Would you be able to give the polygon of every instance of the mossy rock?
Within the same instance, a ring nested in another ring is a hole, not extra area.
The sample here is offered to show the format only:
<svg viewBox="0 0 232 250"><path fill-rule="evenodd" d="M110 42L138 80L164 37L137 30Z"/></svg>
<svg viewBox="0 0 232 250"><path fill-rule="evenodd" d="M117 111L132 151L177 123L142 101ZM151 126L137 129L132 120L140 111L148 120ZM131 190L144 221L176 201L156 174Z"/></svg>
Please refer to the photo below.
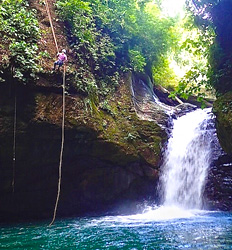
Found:
<svg viewBox="0 0 232 250"><path fill-rule="evenodd" d="M229 92L224 95L219 97L215 102L214 104L213 111L215 113L216 117L216 125L218 137L221 145L225 152L229 153L227 154L232 154L232 92Z"/></svg>
<svg viewBox="0 0 232 250"><path fill-rule="evenodd" d="M166 138L166 133L155 122L142 120L137 117L131 98L129 88L124 78L115 93L105 97L103 109L97 102L91 105L87 97L77 94L66 97L65 114L65 140L62 169L62 191L59 208L58 216L82 215L88 212L105 209L120 201L124 204L146 199L155 198L155 192L159 174L159 166L162 145ZM17 97L16 155L15 182L15 192L12 196L12 174L14 103L14 95L9 96L9 82L0 86L0 138L1 142L0 149L0 220L13 220L34 218L46 218L52 215L56 196L61 135L62 113L62 94L48 87L40 88L32 88L28 86L18 86Z"/></svg>

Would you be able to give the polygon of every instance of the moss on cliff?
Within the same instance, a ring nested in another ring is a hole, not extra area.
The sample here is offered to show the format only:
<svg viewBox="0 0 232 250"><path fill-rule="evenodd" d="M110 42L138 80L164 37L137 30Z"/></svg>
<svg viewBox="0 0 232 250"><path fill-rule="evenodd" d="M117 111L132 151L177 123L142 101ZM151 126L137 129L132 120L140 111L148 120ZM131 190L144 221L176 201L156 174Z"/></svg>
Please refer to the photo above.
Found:
<svg viewBox="0 0 232 250"><path fill-rule="evenodd" d="M127 83L128 78L123 78L116 92L102 100L92 100L77 94L66 96L65 130L65 139L61 204L58 212L59 216L66 216L74 214L82 214L89 211L102 210L106 206L124 199L142 199L154 194L158 176L162 143L166 137L165 132L153 122L140 120L136 115L130 96L129 87ZM17 89L17 115L16 148L15 192L12 197L12 174L14 103L14 90L9 94L11 84L5 83L0 86L1 91L0 106L0 188L0 220L7 219L38 218L51 216L56 195L57 175L61 137L62 105L62 96L59 92L59 86L47 87L35 87L19 85Z"/></svg>
<svg viewBox="0 0 232 250"><path fill-rule="evenodd" d="M117 86L113 86L111 92L109 88L103 93L93 94L92 92L84 93L76 89L77 83L73 73L78 67L65 35L62 23L56 20L55 11L52 0L49 5L60 45L67 48L69 60L67 67L66 81L70 95L66 96L65 109L65 140L63 166L62 193L58 212L59 216L68 216L102 209L107 205L123 199L142 199L155 194L155 187L157 183L162 144L166 137L166 133L154 122L140 120L136 115L131 98L129 82L130 76L121 76ZM0 73L5 82L0 85L0 220L13 220L25 218L34 218L50 217L53 211L57 189L57 177L61 136L62 112L62 72L50 72L56 52L45 8L41 0L30 1L26 8L30 7L38 11L32 15L37 17L41 33L33 42L38 43L38 71L33 81L27 80L27 85L23 85L19 78L14 77L10 61L12 55L9 49L9 42L1 43L0 50L6 57L0 57L1 66ZM13 164L13 130L15 106L15 96L17 100L16 144L15 192L12 192ZM82 79L87 79L89 75L83 75ZM4 60L7 61L2 69ZM24 54L24 50L18 54Z"/></svg>
<svg viewBox="0 0 232 250"><path fill-rule="evenodd" d="M66 128L78 129L81 127L85 127L95 131L97 138L103 142L102 145L107 142L107 148L110 153L110 148L118 148L133 159L141 158L148 162L153 166L157 166L159 159L161 147L161 144L165 137L165 133L153 122L140 120L136 115L131 100L129 87L125 82L121 82L117 92L107 97L102 101L105 105L101 105L102 103L97 104L89 98L85 98L81 96L74 95L66 97L66 107L65 124ZM62 100L61 95L53 94L49 94L45 95L41 93L37 93L35 96L35 112L34 121L43 122L60 126L62 117ZM117 155L115 156L111 153L105 155L105 151L96 147L93 151L94 156L102 153L105 159L123 163L125 164L124 160ZM115 145L112 147L109 145Z"/></svg>
<svg viewBox="0 0 232 250"><path fill-rule="evenodd" d="M232 92L229 92L224 95L219 97L218 97L214 104L214 108L213 110L216 116L216 120L217 132L220 143L223 148L228 154L232 154Z"/></svg>

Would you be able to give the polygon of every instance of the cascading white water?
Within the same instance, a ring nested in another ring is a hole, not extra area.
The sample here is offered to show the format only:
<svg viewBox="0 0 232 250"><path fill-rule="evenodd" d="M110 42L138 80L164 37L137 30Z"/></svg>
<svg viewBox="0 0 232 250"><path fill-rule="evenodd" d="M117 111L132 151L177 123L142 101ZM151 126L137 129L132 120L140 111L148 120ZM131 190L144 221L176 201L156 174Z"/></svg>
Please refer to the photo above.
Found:
<svg viewBox="0 0 232 250"><path fill-rule="evenodd" d="M174 121L172 133L168 143L164 158L164 162L162 168L163 170L161 178L161 186L163 190L163 197L164 201L163 206L174 206L181 207L184 209L201 209L202 205L202 194L211 157L211 139L215 129L208 129L209 120L213 117L210 109L203 110L199 109L181 117Z"/></svg>

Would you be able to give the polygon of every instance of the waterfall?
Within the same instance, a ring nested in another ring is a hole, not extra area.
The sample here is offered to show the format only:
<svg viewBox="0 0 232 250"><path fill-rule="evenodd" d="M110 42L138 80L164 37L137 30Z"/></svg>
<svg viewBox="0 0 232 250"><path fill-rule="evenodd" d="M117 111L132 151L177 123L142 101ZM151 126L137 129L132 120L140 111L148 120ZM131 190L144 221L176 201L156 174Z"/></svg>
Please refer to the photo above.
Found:
<svg viewBox="0 0 232 250"><path fill-rule="evenodd" d="M147 120L154 121L170 135L169 139L165 148L164 147L163 163L161 167L160 179L158 189L158 193L161 199L158 199L162 206L154 207L146 206L144 212L146 217L152 216L161 219L167 219L192 216L192 211L198 211L203 212L202 207L206 208L209 204L206 197L205 204L203 204L203 194L205 190L205 186L208 175L208 170L211 163L215 162L223 152L219 144L214 123L214 117L210 108L202 110L191 104L185 103L173 107L162 103L154 93L153 89L149 81L145 81L134 75L131 81L131 92L133 101L137 115L142 119Z"/></svg>
<svg viewBox="0 0 232 250"><path fill-rule="evenodd" d="M164 161L162 166L161 187L163 194L163 206L176 206L185 209L202 209L202 194L204 187L208 168L210 164L212 156L211 143L215 130L213 126L211 126L212 116L211 109L207 109L203 110L199 109L187 114L173 121L173 129L170 137L168 141L167 148L164 155Z"/></svg>

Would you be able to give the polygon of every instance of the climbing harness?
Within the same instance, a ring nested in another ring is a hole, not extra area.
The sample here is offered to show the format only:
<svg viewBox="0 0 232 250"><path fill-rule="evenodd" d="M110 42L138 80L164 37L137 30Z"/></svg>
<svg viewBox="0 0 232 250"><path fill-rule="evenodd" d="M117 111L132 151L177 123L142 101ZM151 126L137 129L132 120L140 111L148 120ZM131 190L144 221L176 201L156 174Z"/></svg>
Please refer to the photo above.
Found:
<svg viewBox="0 0 232 250"><path fill-rule="evenodd" d="M63 83L62 88L63 86L63 92L62 99L63 103L62 122L61 144L60 154L59 167L59 169L58 186L57 191L57 196L56 200L53 214L53 218L50 224L48 225L50 226L53 224L56 218L57 210L58 205L60 196L61 188L62 170L63 153L64 149L65 129L64 131L65 125L65 80L66 68L64 64L63 79ZM59 51L55 33L54 29L50 12L48 2L49 1L45 0L45 2L47 13L52 31L53 36L57 51L58 54L59 52Z"/></svg>

